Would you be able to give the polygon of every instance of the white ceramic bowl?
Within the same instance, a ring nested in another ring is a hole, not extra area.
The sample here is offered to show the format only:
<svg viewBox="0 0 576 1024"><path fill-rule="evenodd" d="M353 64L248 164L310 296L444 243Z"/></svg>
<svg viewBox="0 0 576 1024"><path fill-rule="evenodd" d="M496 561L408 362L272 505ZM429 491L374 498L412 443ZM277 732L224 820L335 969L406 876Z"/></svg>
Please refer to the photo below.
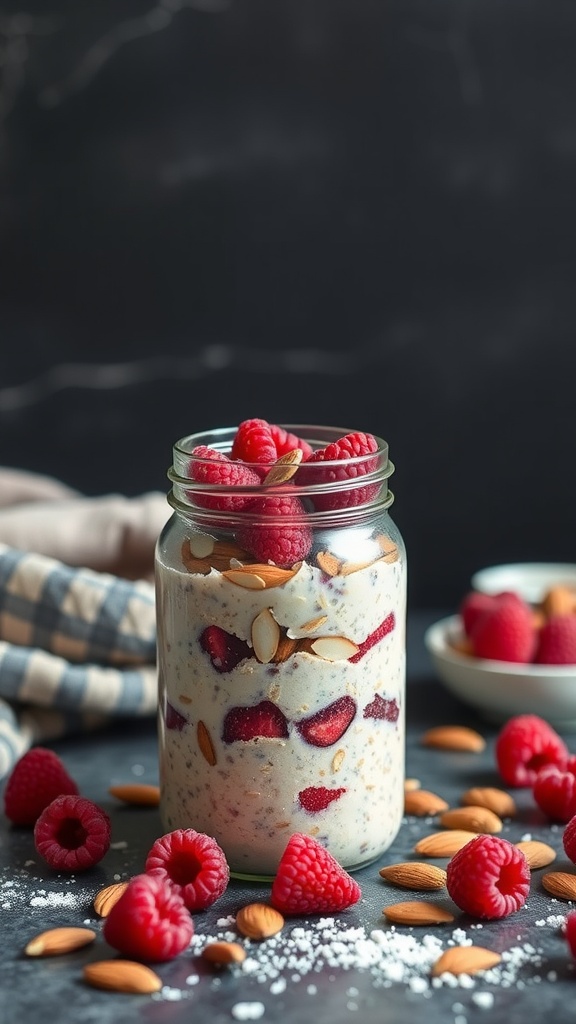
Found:
<svg viewBox="0 0 576 1024"><path fill-rule="evenodd" d="M529 665L474 658L459 653L448 643L449 639L462 639L461 621L458 615L441 620L429 627L425 634L425 644L438 677L453 694L494 722L501 722L517 714L531 713L539 715L560 731L576 732L576 666Z"/></svg>
<svg viewBox="0 0 576 1024"><path fill-rule="evenodd" d="M479 570L471 578L472 589L489 594L494 594L506 591L514 591L531 603L538 603L549 588L555 585L561 585L576 589L576 564L564 563L518 563L498 565Z"/></svg>

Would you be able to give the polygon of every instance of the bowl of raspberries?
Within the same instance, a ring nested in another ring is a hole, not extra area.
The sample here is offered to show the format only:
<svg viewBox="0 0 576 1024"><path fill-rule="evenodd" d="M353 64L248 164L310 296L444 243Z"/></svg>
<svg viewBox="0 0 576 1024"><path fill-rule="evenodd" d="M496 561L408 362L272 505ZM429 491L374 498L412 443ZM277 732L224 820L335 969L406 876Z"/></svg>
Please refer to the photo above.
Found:
<svg viewBox="0 0 576 1024"><path fill-rule="evenodd" d="M483 569L472 577L471 589L463 595L456 613L432 625L425 633L425 643L437 675L447 688L458 697L495 721L501 721L512 715L531 713L541 715L557 726L576 731L576 566L533 563Z"/></svg>

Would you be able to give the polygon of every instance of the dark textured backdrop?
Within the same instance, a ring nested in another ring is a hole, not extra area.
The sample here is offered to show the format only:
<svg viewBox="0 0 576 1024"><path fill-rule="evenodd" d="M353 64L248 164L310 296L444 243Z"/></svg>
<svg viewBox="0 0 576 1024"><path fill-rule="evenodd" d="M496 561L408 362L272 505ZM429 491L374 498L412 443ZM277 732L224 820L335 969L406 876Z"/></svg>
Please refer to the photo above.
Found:
<svg viewBox="0 0 576 1024"><path fill-rule="evenodd" d="M387 438L396 467L394 517L407 539L412 605L449 605L458 600L475 568L503 560L575 559L575 455L576 4L571 0L120 0L27 0L0 2L0 463L50 473L89 493L164 489L172 441L184 433L257 415L285 422L322 422L375 431Z"/></svg>

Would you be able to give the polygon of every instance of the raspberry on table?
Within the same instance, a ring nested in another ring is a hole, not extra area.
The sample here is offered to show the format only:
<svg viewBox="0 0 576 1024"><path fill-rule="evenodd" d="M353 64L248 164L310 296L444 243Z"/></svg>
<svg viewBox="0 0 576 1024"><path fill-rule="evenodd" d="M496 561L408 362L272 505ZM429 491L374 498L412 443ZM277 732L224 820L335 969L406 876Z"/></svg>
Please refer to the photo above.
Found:
<svg viewBox="0 0 576 1024"><path fill-rule="evenodd" d="M289 839L282 856L272 885L271 902L275 908L285 914L338 913L359 902L362 894L359 884L314 837L295 832Z"/></svg>
<svg viewBox="0 0 576 1024"><path fill-rule="evenodd" d="M239 462L234 462L223 453L201 444L192 450L189 468L190 478L197 483L226 488L237 487L259 487L261 482L259 475L251 468ZM251 495L241 494L202 494L194 491L193 500L196 505L205 508L223 511L238 511L244 508Z"/></svg>
<svg viewBox="0 0 576 1024"><path fill-rule="evenodd" d="M567 824L576 813L576 757L570 757L564 769L552 764L544 766L537 774L533 787L533 794L536 804L551 820Z"/></svg>
<svg viewBox="0 0 576 1024"><path fill-rule="evenodd" d="M6 816L16 826L33 826L44 809L58 796L67 794L78 795L78 786L68 772L63 762L54 751L40 746L36 746L27 751L15 764L6 782L4 793L4 807Z"/></svg>
<svg viewBox="0 0 576 1024"><path fill-rule="evenodd" d="M378 467L378 458L365 458L378 452L378 443L373 435L360 432L345 435L321 449L315 450L306 460L298 476L298 480L307 485L344 484L348 481L355 480L375 471ZM328 511L340 508L352 507L374 500L380 488L381 484L369 484L362 487L347 488L342 486L329 493L314 495L312 500L317 511ZM336 461L339 465L328 465Z"/></svg>
<svg viewBox="0 0 576 1024"><path fill-rule="evenodd" d="M230 875L229 867L223 850L214 838L190 828L174 830L157 839L148 854L145 864L145 871L170 883L180 895L189 912L201 911L212 905L226 890Z"/></svg>
<svg viewBox="0 0 576 1024"><path fill-rule="evenodd" d="M90 799L76 795L64 795L56 798L46 807L37 820L34 829L34 840L36 851L57 871L76 872L91 868L102 859L110 847L111 835L110 819L107 813Z"/></svg>
<svg viewBox="0 0 576 1024"><path fill-rule="evenodd" d="M271 562L282 568L289 568L306 557L312 546L312 531L306 520L304 507L299 499L289 491L285 493L254 498L244 507L243 512L251 514L251 521L240 527L237 533L238 543L252 554L259 563Z"/></svg>
<svg viewBox="0 0 576 1024"><path fill-rule="evenodd" d="M512 717L500 729L495 742L495 758L500 776L507 785L514 787L533 786L540 769L551 763L563 769L568 761L569 753L565 743L548 722L535 714L525 714Z"/></svg>
<svg viewBox="0 0 576 1024"><path fill-rule="evenodd" d="M532 661L536 649L537 637L533 613L528 603L519 598L513 600L509 598L495 601L493 607L478 615L471 629L469 638L471 642L473 655L479 658L517 663L527 663Z"/></svg>
<svg viewBox="0 0 576 1024"><path fill-rule="evenodd" d="M562 838L564 850L569 860L576 864L576 813L567 823L564 829Z"/></svg>
<svg viewBox="0 0 576 1024"><path fill-rule="evenodd" d="M565 937L572 957L576 960L576 910L568 913L565 920L564 931Z"/></svg>
<svg viewBox="0 0 576 1024"><path fill-rule="evenodd" d="M193 920L179 891L162 876L145 873L133 877L118 901L114 905L105 920L103 928L103 936L107 943L124 956L141 961L161 962L171 960L188 946L194 933Z"/></svg>
<svg viewBox="0 0 576 1024"><path fill-rule="evenodd" d="M451 898L461 910L476 917L487 919L500 919L518 910L525 904L530 888L530 869L524 853L513 844L495 835L480 834L463 846L449 861L446 870L446 887Z"/></svg>
<svg viewBox="0 0 576 1024"><path fill-rule="evenodd" d="M534 659L535 663L541 664L572 665L576 664L576 614L570 614L562 615L558 614L549 617L539 630L537 646Z"/></svg>

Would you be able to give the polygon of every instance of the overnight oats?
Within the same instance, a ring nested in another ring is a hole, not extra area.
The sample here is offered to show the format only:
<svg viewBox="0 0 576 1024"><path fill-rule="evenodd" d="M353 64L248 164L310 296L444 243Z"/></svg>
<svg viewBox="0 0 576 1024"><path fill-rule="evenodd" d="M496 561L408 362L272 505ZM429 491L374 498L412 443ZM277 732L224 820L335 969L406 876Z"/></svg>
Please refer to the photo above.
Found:
<svg viewBox="0 0 576 1024"><path fill-rule="evenodd" d="M161 813L164 829L191 828L214 836L225 852L232 874L249 877L273 875L291 833L314 835L348 871L378 858L395 838L403 815L406 563L403 541L387 510L394 499L386 483L393 470L386 443L373 435L323 427L282 428L260 420L248 420L238 426L186 437L175 444L169 501L175 511L158 541L156 560L158 644Z"/></svg>

